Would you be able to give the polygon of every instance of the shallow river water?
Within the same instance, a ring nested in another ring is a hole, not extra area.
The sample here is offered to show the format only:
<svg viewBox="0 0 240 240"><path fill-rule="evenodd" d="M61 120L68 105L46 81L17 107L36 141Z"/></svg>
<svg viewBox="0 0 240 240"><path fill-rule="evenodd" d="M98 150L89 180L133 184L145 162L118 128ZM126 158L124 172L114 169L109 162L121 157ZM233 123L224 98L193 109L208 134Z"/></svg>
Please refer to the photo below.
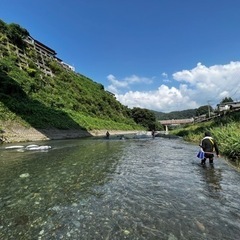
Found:
<svg viewBox="0 0 240 240"><path fill-rule="evenodd" d="M6 240L11 239L81 239L85 240L102 239L116 240L127 239L131 240L140 239L158 240L197 239L226 239L233 240L240 239L240 173L222 158L215 159L214 168L207 165L205 169L199 165L199 161L196 157L198 146L187 143L180 139L168 139L159 137L154 139L149 138L124 140L89 138L85 139L50 141L37 144L49 144L52 148L47 151L6 150L3 145L0 150L0 239Z"/></svg>

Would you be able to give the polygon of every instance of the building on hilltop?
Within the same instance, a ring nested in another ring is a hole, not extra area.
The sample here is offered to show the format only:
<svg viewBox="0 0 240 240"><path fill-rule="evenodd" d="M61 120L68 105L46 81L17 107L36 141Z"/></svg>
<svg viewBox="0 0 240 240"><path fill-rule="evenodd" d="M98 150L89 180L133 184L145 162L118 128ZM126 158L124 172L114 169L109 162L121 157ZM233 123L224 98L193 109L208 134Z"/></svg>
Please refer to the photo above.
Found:
<svg viewBox="0 0 240 240"><path fill-rule="evenodd" d="M56 56L57 54L55 51L42 43L35 39L30 36L25 40L25 41L30 44L32 44L39 55L41 56L36 63L38 65L38 69L39 68L48 74L49 73L49 69L46 65L48 64L46 64L49 60L49 59L53 60L53 59L55 60L62 65L65 69L73 71L75 71L75 68L72 66L64 62L59 58Z"/></svg>
<svg viewBox="0 0 240 240"><path fill-rule="evenodd" d="M65 69L70 70L75 72L75 68L72 66L62 61L64 60L61 59L56 57L56 59L60 64L61 62L61 64Z"/></svg>
<svg viewBox="0 0 240 240"><path fill-rule="evenodd" d="M52 70L48 67L48 63L50 59L51 60L56 59L56 55L57 53L52 49L48 47L42 43L36 40L30 36L28 36L25 40L25 42L29 45L27 46L35 50L37 54L37 56L33 56L35 55L33 54L32 58L39 69L47 75L52 76L53 76Z"/></svg>
<svg viewBox="0 0 240 240"><path fill-rule="evenodd" d="M49 66L49 61L54 60L67 70L74 71L76 71L74 67L64 62L56 56L57 54L55 51L39 41L30 36L24 39L24 40L27 45L27 50L24 50L20 48L6 40L5 41L1 41L0 44L4 48L9 52L13 51L19 58L17 65L22 69L27 66L28 68L31 61L35 64L36 64L37 68L41 70L45 75L52 76L54 75L50 67ZM5 55L1 53L2 57Z"/></svg>

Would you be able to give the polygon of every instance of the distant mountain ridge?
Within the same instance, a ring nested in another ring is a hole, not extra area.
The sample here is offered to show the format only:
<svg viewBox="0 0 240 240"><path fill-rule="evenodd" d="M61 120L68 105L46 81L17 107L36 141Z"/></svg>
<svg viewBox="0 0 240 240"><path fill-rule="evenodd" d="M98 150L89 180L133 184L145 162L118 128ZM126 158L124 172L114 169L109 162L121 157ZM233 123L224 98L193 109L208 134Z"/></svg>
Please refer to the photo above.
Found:
<svg viewBox="0 0 240 240"><path fill-rule="evenodd" d="M158 121L159 120L163 120L180 119L185 119L192 118L196 116L197 109L187 109L189 110L178 111L174 111L167 113L160 112L154 111L153 111Z"/></svg>

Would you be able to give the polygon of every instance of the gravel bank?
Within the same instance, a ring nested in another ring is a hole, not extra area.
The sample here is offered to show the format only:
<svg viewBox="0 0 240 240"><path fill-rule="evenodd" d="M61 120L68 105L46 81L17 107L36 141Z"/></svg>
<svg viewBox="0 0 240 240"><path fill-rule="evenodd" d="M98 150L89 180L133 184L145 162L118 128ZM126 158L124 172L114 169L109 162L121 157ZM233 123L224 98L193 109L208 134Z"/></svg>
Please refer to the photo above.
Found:
<svg viewBox="0 0 240 240"><path fill-rule="evenodd" d="M97 130L90 131L71 129L67 130L51 129L37 129L30 127L25 127L18 125L14 125L16 126L10 125L12 126L6 126L1 129L5 132L0 134L0 136L6 143L23 142L41 141L48 140L67 139L71 139L92 136L105 136L107 130ZM111 135L134 134L140 131L126 131L108 130L110 132L110 136Z"/></svg>

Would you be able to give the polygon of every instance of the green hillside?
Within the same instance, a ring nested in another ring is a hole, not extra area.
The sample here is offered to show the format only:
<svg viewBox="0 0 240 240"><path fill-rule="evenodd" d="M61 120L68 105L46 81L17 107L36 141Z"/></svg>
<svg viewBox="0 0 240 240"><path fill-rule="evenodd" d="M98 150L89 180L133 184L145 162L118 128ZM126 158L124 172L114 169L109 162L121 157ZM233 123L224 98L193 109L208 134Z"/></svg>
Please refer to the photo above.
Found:
<svg viewBox="0 0 240 240"><path fill-rule="evenodd" d="M87 130L102 129L131 130L144 128L136 124L131 116L131 110L117 101L113 95L105 90L102 85L80 74L65 68L54 59L46 61L48 66L54 76L48 76L37 66L36 61L40 56L38 52L26 44L23 39L29 35L28 31L15 24L7 24L0 20L0 124L0 130L2 124L7 121L17 122L24 125L29 125L35 128L50 128L52 127L60 129L83 129ZM25 56L24 61L17 52L21 52Z"/></svg>
<svg viewBox="0 0 240 240"><path fill-rule="evenodd" d="M162 120L177 119L184 119L191 118L196 116L197 109L189 109L187 110L178 111L174 111L167 113L160 112L154 111L153 111L155 115L158 120Z"/></svg>

